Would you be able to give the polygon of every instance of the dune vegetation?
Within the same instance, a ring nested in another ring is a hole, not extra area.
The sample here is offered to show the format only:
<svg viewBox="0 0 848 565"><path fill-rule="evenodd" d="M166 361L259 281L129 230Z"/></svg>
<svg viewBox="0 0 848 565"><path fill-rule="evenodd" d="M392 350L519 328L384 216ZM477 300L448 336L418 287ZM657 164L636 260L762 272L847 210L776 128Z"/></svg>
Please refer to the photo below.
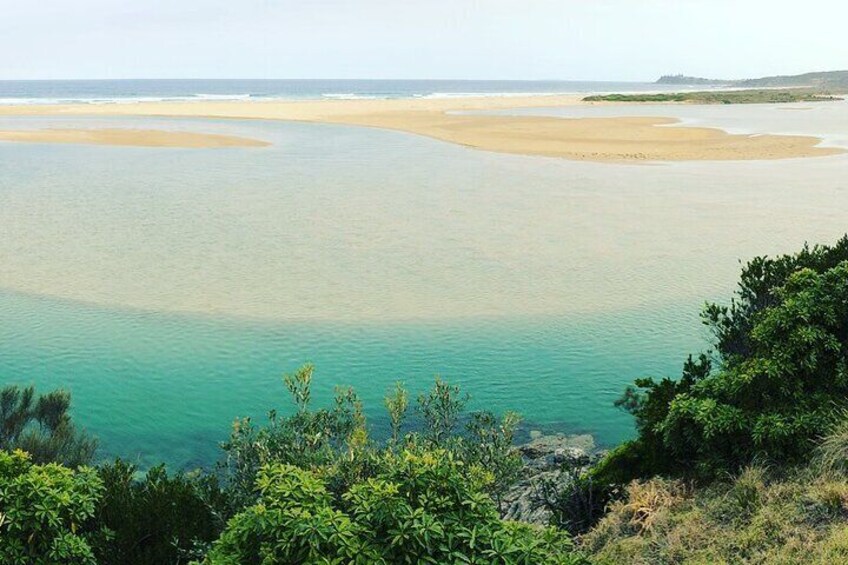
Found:
<svg viewBox="0 0 848 565"><path fill-rule="evenodd" d="M761 104L836 101L842 100L841 97L826 93L805 89L779 89L749 90L737 90L661 93L611 94L587 96L583 98L584 102L661 103L675 102L680 103L709 104Z"/></svg>
<svg viewBox="0 0 848 565"><path fill-rule="evenodd" d="M392 431L384 441L371 437L360 400L352 389L339 389L332 407L315 408L311 400L312 366L306 366L283 379L294 406L284 416L273 411L264 423L236 419L217 469L170 475L160 466L141 474L125 461L95 463L95 441L70 421L68 394L7 387L0 394L0 563L78 564L475 563L573 564L580 563L837 563L848 558L848 236L832 246L806 247L794 255L755 258L743 268L737 293L728 304L706 304L702 319L713 335L710 350L688 357L678 378L637 379L616 404L634 415L637 435L585 467L563 461L566 480L539 483L535 502L549 510L550 524L530 524L501 519L501 498L522 476L522 459L513 442L518 416L465 412L467 399L458 388L437 378L432 389L413 400L400 384L385 396Z"/></svg>

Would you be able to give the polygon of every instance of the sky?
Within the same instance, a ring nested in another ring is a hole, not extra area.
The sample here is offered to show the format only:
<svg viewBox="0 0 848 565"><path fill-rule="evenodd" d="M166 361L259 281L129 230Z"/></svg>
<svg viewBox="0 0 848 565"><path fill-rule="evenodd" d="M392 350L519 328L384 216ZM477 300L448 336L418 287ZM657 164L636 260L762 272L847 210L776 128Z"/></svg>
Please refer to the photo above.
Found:
<svg viewBox="0 0 848 565"><path fill-rule="evenodd" d="M848 68L848 45L845 41L848 1L820 0L804 3L793 0L193 0L0 0L0 79L237 78L347 78L544 79L650 81L665 73L732 79Z"/></svg>

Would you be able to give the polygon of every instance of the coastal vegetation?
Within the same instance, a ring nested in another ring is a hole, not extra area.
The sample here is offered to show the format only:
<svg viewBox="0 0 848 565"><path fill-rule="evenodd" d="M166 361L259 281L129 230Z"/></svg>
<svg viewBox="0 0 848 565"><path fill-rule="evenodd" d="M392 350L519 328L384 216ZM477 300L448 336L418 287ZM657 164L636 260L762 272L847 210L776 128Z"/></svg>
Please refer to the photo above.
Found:
<svg viewBox="0 0 848 565"><path fill-rule="evenodd" d="M312 406L313 367L307 365L283 379L294 406L286 416L271 411L266 423L236 420L217 469L170 476L159 466L140 477L135 467L119 460L92 468L92 439L75 429L68 414L69 396L58 391L37 398L34 390L9 387L0 392L0 560L4 563L250 564L255 563L833 563L848 560L848 251L847 236L831 246L804 247L798 254L753 259L743 267L737 292L728 304L706 304L702 317L712 336L709 350L687 357L679 378L642 378L626 389L617 405L635 416L636 437L589 463L561 458L562 473L535 483L535 503L548 509L549 525L502 520L504 495L522 478L522 459L514 445L517 416L466 412L467 397L455 386L439 379L413 402L400 383L386 395L391 432L384 441L371 436L361 401L352 389L339 389L330 408Z"/></svg>
<svg viewBox="0 0 848 565"><path fill-rule="evenodd" d="M837 101L843 98L829 94L803 89L784 89L782 90L745 90L662 93L611 94L601 95L593 95L582 98L587 102L610 102L643 103L651 102L662 103L670 102L704 104L753 104Z"/></svg>
<svg viewBox="0 0 848 565"><path fill-rule="evenodd" d="M385 396L393 432L385 442L370 438L359 397L350 389L339 389L331 409L311 407L312 367L308 365L283 378L295 408L289 417L271 411L264 426L247 419L236 420L230 437L223 445L223 459L215 471L170 475L159 465L140 477L135 466L122 461L75 469L55 463L33 466L30 456L19 449L0 452L0 556L9 564L50 563L154 564L339 563L481 563L577 564L585 562L568 533L555 527L501 520L499 505L502 495L516 481L522 462L512 443L518 419L513 413L499 418L488 412L466 413L467 397L455 386L437 378L432 389L417 398L414 431L408 431L409 394L400 383Z"/></svg>

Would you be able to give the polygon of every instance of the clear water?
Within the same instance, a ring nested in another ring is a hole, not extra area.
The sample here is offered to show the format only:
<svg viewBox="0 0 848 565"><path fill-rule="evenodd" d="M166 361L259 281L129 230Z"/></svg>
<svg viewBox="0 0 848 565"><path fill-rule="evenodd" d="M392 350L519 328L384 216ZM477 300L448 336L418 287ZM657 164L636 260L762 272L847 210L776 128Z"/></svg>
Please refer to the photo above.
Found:
<svg viewBox="0 0 848 565"><path fill-rule="evenodd" d="M122 455L148 464L161 460L178 467L210 464L233 418L289 406L279 376L307 361L315 362L317 402L327 402L335 384L353 385L363 397L373 426L384 427L381 397L398 378L416 392L427 387L436 373L460 384L473 395L475 406L523 413L530 427L592 433L605 446L632 435L632 421L611 405L624 386L638 376L677 374L686 354L704 348L705 336L696 315L704 300L727 297L733 289L741 258L796 250L804 241L831 242L848 228L846 156L765 162L610 165L486 153L400 133L340 126L249 121L29 117L0 119L0 129L61 126L160 127L240 134L272 141L270 148L198 150L0 143L0 383L35 383L44 388L63 386L73 391L77 418L103 440L102 456ZM832 144L846 138L845 104L794 112L759 106L744 110L689 107L580 109L587 112L679 114L703 124L730 119L740 128L827 134Z"/></svg>

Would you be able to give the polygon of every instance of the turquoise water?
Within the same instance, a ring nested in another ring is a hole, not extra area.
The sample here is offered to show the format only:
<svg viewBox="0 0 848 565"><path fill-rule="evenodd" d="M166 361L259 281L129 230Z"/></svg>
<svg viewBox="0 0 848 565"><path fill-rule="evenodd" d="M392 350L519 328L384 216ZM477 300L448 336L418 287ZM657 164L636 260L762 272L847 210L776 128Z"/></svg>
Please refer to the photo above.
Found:
<svg viewBox="0 0 848 565"><path fill-rule="evenodd" d="M381 396L399 379L414 392L427 389L436 373L461 386L472 395L472 407L503 411L513 409L524 412L526 427L592 433L601 444L610 445L632 435L630 417L612 407L624 384L647 374L675 374L682 364L681 351L699 346L701 337L692 309L670 307L665 311L636 311L587 318L575 323L557 319L491 320L457 323L334 324L330 323L263 323L105 309L47 299L0 292L0 372L6 381L32 383L46 389L60 384L73 392L75 417L102 440L102 457L125 456L147 465L163 460L177 467L207 465L219 455L215 442L224 439L235 416L263 417L273 407L285 413L290 407L280 376L309 360L316 364L314 401L327 404L335 385L353 385L362 398L377 434L385 425Z"/></svg>
<svg viewBox="0 0 848 565"><path fill-rule="evenodd" d="M235 416L263 417L269 409L289 406L279 376L308 361L315 362L317 402L326 402L336 384L355 386L377 433L385 427L381 397L396 379L419 392L439 374L471 392L476 408L520 411L531 427L594 434L601 445L611 445L633 434L631 419L611 406L625 385L641 375L677 375L686 354L703 349L706 335L696 316L704 300L727 298L735 286L740 259L795 250L806 241L831 242L847 230L846 156L766 162L611 165L488 153L401 133L341 126L253 121L81 118L0 118L0 129L59 127L139 127L236 134L271 141L271 147L204 150L0 143L0 382L70 388L78 420L103 440L101 454L188 468L213 462ZM833 144L847 138L846 104L796 113L761 107L728 110L674 107L675 115L707 125L722 118L741 130L823 132ZM604 112L649 112L642 107Z"/></svg>

